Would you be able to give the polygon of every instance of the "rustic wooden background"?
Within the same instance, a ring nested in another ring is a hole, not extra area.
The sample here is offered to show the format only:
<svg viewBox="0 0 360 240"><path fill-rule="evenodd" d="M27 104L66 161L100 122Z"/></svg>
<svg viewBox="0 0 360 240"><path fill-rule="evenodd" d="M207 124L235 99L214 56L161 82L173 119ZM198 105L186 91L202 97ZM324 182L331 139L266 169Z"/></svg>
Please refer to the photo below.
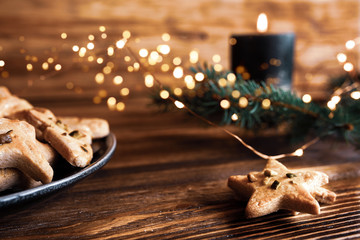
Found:
<svg viewBox="0 0 360 240"><path fill-rule="evenodd" d="M10 73L10 77L0 81L1 84L10 84L14 81L21 89L29 85L33 88L23 90L31 95L48 84L38 80L43 73L40 64L50 56L56 56L58 62L63 65L63 70L70 68L74 56L69 50L73 44L86 44L88 34L94 34L101 43L97 44L109 44L119 39L124 29L132 32L132 40L140 40L137 44L133 41L131 45L135 50L143 47L154 49L161 41L161 34L167 31L171 36L172 56L180 56L185 60L192 49L198 49L200 53L200 60L211 62L213 54L219 54L222 59L221 63L228 69L229 59L228 37L233 33L254 33L256 28L256 18L261 11L267 13L269 20L269 31L274 33L283 32L296 32L296 59L294 75L294 88L300 92L311 92L315 95L324 93L324 88L332 77L343 73L341 66L336 62L336 53L345 51L344 45L347 40L353 39L359 35L360 23L360 0L324 0L320 1L300 0L285 1L281 0L210 0L188 1L147 0L121 1L110 0L104 1L79 1L75 0L55 1L38 0L34 1L10 0L2 0L0 6L0 59L7 61L4 69ZM58 84L60 90L70 78L65 72L47 79L51 85ZM38 56L38 63L34 63L34 70L30 74L25 71L26 56ZM89 74L87 83L77 83L79 87L89 90L99 87L93 84L93 75ZM101 24L107 28L108 37L105 42L99 40L98 28ZM60 38L61 32L66 32L69 36L65 41ZM23 54L18 53L22 49L26 50ZM14 85L14 91L21 91ZM126 78L131 81L133 74Z"/></svg>

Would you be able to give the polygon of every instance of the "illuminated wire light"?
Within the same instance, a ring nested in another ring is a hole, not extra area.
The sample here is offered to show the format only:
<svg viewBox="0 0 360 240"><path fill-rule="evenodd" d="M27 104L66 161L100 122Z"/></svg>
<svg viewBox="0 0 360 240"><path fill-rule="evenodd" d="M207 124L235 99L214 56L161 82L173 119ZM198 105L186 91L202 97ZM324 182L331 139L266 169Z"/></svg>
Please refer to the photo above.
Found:
<svg viewBox="0 0 360 240"><path fill-rule="evenodd" d="M80 46L74 45L72 48L72 49L74 52L78 52L80 48L78 47Z"/></svg>
<svg viewBox="0 0 360 240"><path fill-rule="evenodd" d="M248 105L248 99L245 97L241 97L239 100L239 106L242 108L246 108Z"/></svg>
<svg viewBox="0 0 360 240"><path fill-rule="evenodd" d="M0 67L4 67L5 65L5 61L4 60L0 60Z"/></svg>
<svg viewBox="0 0 360 240"><path fill-rule="evenodd" d="M181 102L177 100L175 100L174 103L177 108L181 109L185 107L185 105Z"/></svg>
<svg viewBox="0 0 360 240"><path fill-rule="evenodd" d="M122 77L118 75L113 78L113 83L116 85L120 85L123 81L123 77Z"/></svg>
<svg viewBox="0 0 360 240"><path fill-rule="evenodd" d="M198 62L199 58L199 54L197 50L192 50L189 54L189 59L190 63L193 63L194 64Z"/></svg>
<svg viewBox="0 0 360 240"><path fill-rule="evenodd" d="M231 117L232 121L237 121L239 118L237 114L235 112Z"/></svg>
<svg viewBox="0 0 360 240"><path fill-rule="evenodd" d="M271 105L271 101L268 99L264 99L262 102L262 108L265 109L269 109Z"/></svg>
<svg viewBox="0 0 360 240"><path fill-rule="evenodd" d="M352 63L348 62L344 64L343 69L348 72L349 72L353 71L354 67Z"/></svg>
<svg viewBox="0 0 360 240"><path fill-rule="evenodd" d="M147 49L143 48L139 50L139 56L144 58L148 56L149 53Z"/></svg>

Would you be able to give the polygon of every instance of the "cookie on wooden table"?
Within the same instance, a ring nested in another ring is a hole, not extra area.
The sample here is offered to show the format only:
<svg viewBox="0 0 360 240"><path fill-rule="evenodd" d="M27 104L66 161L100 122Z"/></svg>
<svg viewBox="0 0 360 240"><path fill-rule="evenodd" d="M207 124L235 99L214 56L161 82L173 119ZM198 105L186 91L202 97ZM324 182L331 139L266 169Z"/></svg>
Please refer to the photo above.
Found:
<svg viewBox="0 0 360 240"><path fill-rule="evenodd" d="M263 216L277 211L281 209L285 209L297 212L301 212L313 214L320 214L320 207L318 201L322 203L333 203L336 199L336 194L320 186L328 184L328 176L324 173L316 171L302 170L289 170L281 163L274 159L269 159L266 166L262 172L251 172L247 175L241 175L231 176L228 180L228 186L236 192L241 197L249 200L245 210L245 214L247 218L253 218Z"/></svg>

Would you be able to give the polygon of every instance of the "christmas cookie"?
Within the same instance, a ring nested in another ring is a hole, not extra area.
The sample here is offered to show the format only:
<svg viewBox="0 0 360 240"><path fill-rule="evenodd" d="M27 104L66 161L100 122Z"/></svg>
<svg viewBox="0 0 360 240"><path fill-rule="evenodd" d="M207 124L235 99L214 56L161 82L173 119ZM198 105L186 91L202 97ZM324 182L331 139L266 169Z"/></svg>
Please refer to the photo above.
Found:
<svg viewBox="0 0 360 240"><path fill-rule="evenodd" d="M336 198L336 194L320 186L328 184L328 176L324 173L316 171L300 170L290 170L276 160L270 159L262 172L251 172L247 175L243 175L231 176L228 180L228 186L235 191L238 195L246 200L249 200L245 210L245 214L247 218L253 218L263 216L277 211L280 209L285 209L297 212L301 212L313 214L320 214L320 207L318 201L322 203L333 203Z"/></svg>

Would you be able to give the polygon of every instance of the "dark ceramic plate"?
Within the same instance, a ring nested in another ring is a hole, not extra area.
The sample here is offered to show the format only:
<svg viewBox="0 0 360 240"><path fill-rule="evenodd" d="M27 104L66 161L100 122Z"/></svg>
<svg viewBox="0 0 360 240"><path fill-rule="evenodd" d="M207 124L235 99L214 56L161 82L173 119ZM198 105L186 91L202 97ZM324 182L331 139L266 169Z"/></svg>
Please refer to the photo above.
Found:
<svg viewBox="0 0 360 240"><path fill-rule="evenodd" d="M0 208L2 208L17 204L26 202L49 194L57 191L75 183L89 175L95 172L105 165L110 159L114 152L116 147L116 138L114 134L110 132L110 135L102 139L95 141L93 145L97 150L92 160L90 165L84 168L78 168L70 166L64 161L59 161L62 162L54 166L54 177L52 182L47 184L42 185L30 189L19 191L14 190L1 193L0 198Z"/></svg>

